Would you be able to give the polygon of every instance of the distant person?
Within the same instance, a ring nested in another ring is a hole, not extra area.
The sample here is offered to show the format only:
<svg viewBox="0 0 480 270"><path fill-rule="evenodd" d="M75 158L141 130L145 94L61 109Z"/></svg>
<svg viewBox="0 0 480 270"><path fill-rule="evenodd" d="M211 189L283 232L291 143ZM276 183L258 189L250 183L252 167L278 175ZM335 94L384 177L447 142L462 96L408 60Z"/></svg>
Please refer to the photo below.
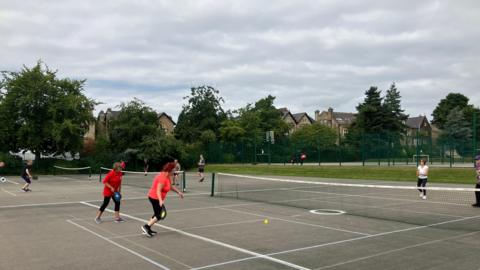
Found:
<svg viewBox="0 0 480 270"><path fill-rule="evenodd" d="M98 211L94 221L98 224L102 223L101 222L101 217L104 211L108 205L113 196L115 192L121 192L122 174L122 166L120 162L115 162L113 168L110 172L108 172L102 181L104 185L103 194L104 199L102 204ZM113 200L115 204L114 213L114 221L118 223L125 221L120 217L120 201Z"/></svg>
<svg viewBox="0 0 480 270"><path fill-rule="evenodd" d="M179 180L178 180L181 169L181 166L177 158L174 160L175 166L173 173L173 185L178 186L179 184Z"/></svg>
<svg viewBox="0 0 480 270"><path fill-rule="evenodd" d="M300 163L302 166L305 160L306 160L307 156L304 152L302 152L300 158Z"/></svg>
<svg viewBox="0 0 480 270"><path fill-rule="evenodd" d="M427 182L428 178L429 169L427 165L426 166L426 161L423 159L420 160L420 165L418 166L416 174L418 178L417 185L417 187L425 187ZM426 200L427 199L426 194L426 189L420 189L422 188L418 189L420 193L419 196L424 200Z"/></svg>
<svg viewBox="0 0 480 270"><path fill-rule="evenodd" d="M293 166L295 163L295 155L292 155L290 161Z"/></svg>
<svg viewBox="0 0 480 270"><path fill-rule="evenodd" d="M168 158L158 164L161 166L161 170L159 174L155 176L153 180L152 185L148 193L148 198L152 206L154 214L147 223L141 227L142 231L149 237L151 237L157 233L150 228L155 224L155 223L162 219L161 216L162 208L164 208L164 204L166 199L167 193L171 190L175 191L182 199L184 197L183 193L179 191L176 187L171 185L170 174L174 170L175 166L173 159L168 159Z"/></svg>
<svg viewBox="0 0 480 270"><path fill-rule="evenodd" d="M29 187L31 183L32 178L32 167L33 161L29 160L24 165L22 169L21 175L22 179L26 182L24 186L23 186L21 190L25 192L28 192L32 190Z"/></svg>
<svg viewBox="0 0 480 270"><path fill-rule="evenodd" d="M475 166L476 180L476 184L475 188L478 189L480 189L480 155L477 155L475 158ZM476 203L471 206L475 207L480 207L480 191L475 191Z"/></svg>
<svg viewBox="0 0 480 270"><path fill-rule="evenodd" d="M149 167L149 163L148 159L144 159L144 173L146 177L148 172Z"/></svg>
<svg viewBox="0 0 480 270"><path fill-rule="evenodd" d="M202 154L200 154L200 156L198 164L198 172L199 178L200 176L199 182L203 182L204 180L205 161L205 160Z"/></svg>

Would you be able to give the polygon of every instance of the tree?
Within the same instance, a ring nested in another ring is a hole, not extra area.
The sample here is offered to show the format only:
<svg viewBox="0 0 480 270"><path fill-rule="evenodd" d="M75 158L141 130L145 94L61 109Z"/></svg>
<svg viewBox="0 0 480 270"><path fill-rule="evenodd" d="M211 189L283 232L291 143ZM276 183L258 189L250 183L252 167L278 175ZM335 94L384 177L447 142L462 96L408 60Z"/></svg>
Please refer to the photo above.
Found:
<svg viewBox="0 0 480 270"><path fill-rule="evenodd" d="M21 149L27 149L32 151L38 160L41 154L55 154L68 152L75 153L81 150L83 143L83 136L93 120L92 112L96 104L94 100L88 98L82 93L85 80L57 79L57 71L52 71L39 60L33 68L24 67L20 72L2 72L3 78L0 87L1 91L0 118L2 125L0 137L6 139L2 142L8 150L17 151Z"/></svg>
<svg viewBox="0 0 480 270"><path fill-rule="evenodd" d="M244 137L246 133L245 129L241 127L239 122L231 119L226 119L228 120L223 121L220 128L220 134L221 138L223 141L232 142L239 141Z"/></svg>
<svg viewBox="0 0 480 270"><path fill-rule="evenodd" d="M449 93L445 98L441 100L434 110L432 114L433 117L432 124L435 124L439 129L444 129L447 118L450 113L453 109L457 107L462 110L472 106L468 105L469 99L462 94L458 93Z"/></svg>
<svg viewBox="0 0 480 270"><path fill-rule="evenodd" d="M307 126L302 127L302 128L295 131L291 136L293 142L297 144L301 144L309 147L315 149L327 149L330 147L334 146L337 140L337 133L335 129L326 126L319 123L314 123L314 124Z"/></svg>
<svg viewBox="0 0 480 270"><path fill-rule="evenodd" d="M246 136L253 137L263 136L264 132L269 131L274 131L276 137L282 136L288 132L289 126L282 120L280 111L273 105L275 97L270 95L257 101L254 106L247 104L247 106L238 110L240 126L246 131Z"/></svg>
<svg viewBox="0 0 480 270"><path fill-rule="evenodd" d="M446 119L443 132L441 134L440 139L442 142L455 148L460 155L464 155L468 153L471 149L470 145L472 136L472 130L469 123L465 119L464 113L460 107L456 107L451 110Z"/></svg>
<svg viewBox="0 0 480 270"><path fill-rule="evenodd" d="M152 134L145 137L139 146L140 152L139 157L143 159L148 159L154 166L164 158L167 157L174 158L180 160L184 160L186 155L182 142L178 140L172 136L168 136L159 130L156 134Z"/></svg>
<svg viewBox="0 0 480 270"><path fill-rule="evenodd" d="M177 125L175 129L175 133L176 137L188 143L196 142L204 131L209 130L214 131L217 138L219 135L218 129L219 130L221 122L226 119L226 115L221 106L223 99L218 95L219 91L212 87L208 86L199 86L201 87L191 88L191 92L190 96L183 97L189 101L184 106L179 116Z"/></svg>
<svg viewBox="0 0 480 270"><path fill-rule="evenodd" d="M365 96L364 102L358 105L357 108L358 114L355 123L352 127L356 129L360 132L367 133L381 133L385 132L384 127L385 109L382 105L381 91L378 90L377 87L372 86L370 89L365 92Z"/></svg>
<svg viewBox="0 0 480 270"><path fill-rule="evenodd" d="M112 120L109 134L111 146L118 151L124 151L129 148L132 149L138 149L144 138L156 134L160 128L157 113L152 108L148 106L142 101L136 98L128 103L122 103L120 106L120 111L117 117Z"/></svg>
<svg viewBox="0 0 480 270"><path fill-rule="evenodd" d="M384 99L383 104L385 116L383 120L384 123L383 128L387 132L395 134L403 134L406 128L405 122L409 116L405 114L404 115L404 111L401 107L401 98L400 94L397 90L395 83L392 83L389 90L388 89Z"/></svg>

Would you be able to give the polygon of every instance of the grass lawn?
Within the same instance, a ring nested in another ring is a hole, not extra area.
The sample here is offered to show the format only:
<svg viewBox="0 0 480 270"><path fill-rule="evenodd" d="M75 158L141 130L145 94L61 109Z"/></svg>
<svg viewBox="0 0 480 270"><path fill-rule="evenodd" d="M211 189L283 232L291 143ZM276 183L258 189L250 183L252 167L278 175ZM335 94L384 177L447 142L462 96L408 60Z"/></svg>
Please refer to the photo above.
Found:
<svg viewBox="0 0 480 270"><path fill-rule="evenodd" d="M223 165L209 165L205 168L209 172L218 172L238 174L265 175L294 176L316 177L325 178L354 179L371 179L380 180L403 181L416 181L416 167L379 167L367 166L363 167L359 166L301 166L255 165L237 165L225 164ZM430 168L429 177L428 181L436 183L453 183L470 184L474 185L475 181L475 173L473 168Z"/></svg>

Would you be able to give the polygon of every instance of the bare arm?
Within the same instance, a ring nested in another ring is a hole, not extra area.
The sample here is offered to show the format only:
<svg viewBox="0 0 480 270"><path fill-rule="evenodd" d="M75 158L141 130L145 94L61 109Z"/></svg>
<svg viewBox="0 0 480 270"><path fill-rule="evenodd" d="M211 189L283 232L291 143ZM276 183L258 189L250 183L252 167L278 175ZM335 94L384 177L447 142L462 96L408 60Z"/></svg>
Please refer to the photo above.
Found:
<svg viewBox="0 0 480 270"><path fill-rule="evenodd" d="M178 187L172 186L171 189L175 192L183 199L184 198L184 194L180 191L176 188Z"/></svg>

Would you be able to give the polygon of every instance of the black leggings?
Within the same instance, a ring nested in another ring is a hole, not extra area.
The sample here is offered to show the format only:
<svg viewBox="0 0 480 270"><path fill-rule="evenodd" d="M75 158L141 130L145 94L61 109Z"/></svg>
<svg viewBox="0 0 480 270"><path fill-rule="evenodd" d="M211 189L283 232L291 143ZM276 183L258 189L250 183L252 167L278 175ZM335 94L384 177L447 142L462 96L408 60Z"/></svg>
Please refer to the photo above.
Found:
<svg viewBox="0 0 480 270"><path fill-rule="evenodd" d="M105 209L108 205L110 201L111 197L104 197L104 200L102 205L101 206L99 210L102 212L104 212ZM118 212L120 209L120 202L118 202L114 200L113 200L115 204L114 210Z"/></svg>
<svg viewBox="0 0 480 270"><path fill-rule="evenodd" d="M162 209L159 204L159 200L149 197L149 201L151 202L153 208L154 214L152 217L153 218L155 217L158 221L161 220L161 211Z"/></svg>
<svg viewBox="0 0 480 270"><path fill-rule="evenodd" d="M427 182L427 178L424 179L418 178L417 185L417 187L425 187ZM426 196L426 189L418 189L419 192L423 192L423 195Z"/></svg>

